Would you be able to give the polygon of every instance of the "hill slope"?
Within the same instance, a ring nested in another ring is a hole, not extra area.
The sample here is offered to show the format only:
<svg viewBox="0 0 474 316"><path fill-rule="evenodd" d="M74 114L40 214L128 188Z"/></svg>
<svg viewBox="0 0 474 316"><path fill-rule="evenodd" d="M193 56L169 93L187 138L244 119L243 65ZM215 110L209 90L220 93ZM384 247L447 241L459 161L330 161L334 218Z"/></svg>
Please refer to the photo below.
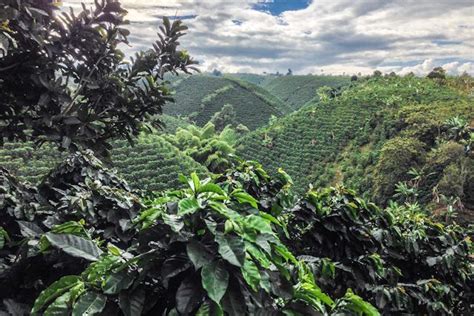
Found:
<svg viewBox="0 0 474 316"><path fill-rule="evenodd" d="M157 135L141 136L133 147L125 141L115 141L111 154L112 160L112 167L116 168L119 175L123 177L133 189L156 190L165 190L182 186L178 179L179 174L189 175L192 171L202 175L207 173L207 169L177 149L162 137ZM46 146L36 150L32 143L7 143L0 151L0 165L4 167L22 180L36 183L59 163L64 155L53 148Z"/></svg>
<svg viewBox="0 0 474 316"><path fill-rule="evenodd" d="M340 76L324 76L302 75L293 75L289 76L285 76L273 77L275 79L263 81L262 86L271 93L279 98L294 110L297 110L317 96L317 89L323 86L336 87L348 84L350 81L350 77Z"/></svg>
<svg viewBox="0 0 474 316"><path fill-rule="evenodd" d="M265 90L251 83L228 77L216 77L201 75L195 75L177 81L175 87L176 93L175 98L176 102L165 107L164 110L165 114L176 116L190 117L198 126L203 126L211 119L213 115L221 110L225 104L231 104L235 110L237 122L246 126L252 130L265 125L269 120L272 115L277 116L281 116L290 110L283 102L269 93Z"/></svg>
<svg viewBox="0 0 474 316"><path fill-rule="evenodd" d="M439 138L446 119L458 116L463 117L468 121L473 120L474 108L468 96L444 85L439 85L431 80L412 77L396 78L372 78L356 83L342 92L340 96L325 102L314 103L286 117L279 119L270 126L251 133L241 140L238 151L244 158L260 161L266 167L274 171L279 167L284 168L295 180L295 187L303 192L310 183L320 186L343 183L376 198L383 203L394 194L396 182L407 180L407 173L411 167L422 168L431 160L439 178L443 176L444 169L454 161L455 157L444 157L442 163L436 163L436 155L432 151L442 151L445 156L456 147L456 152L450 156L459 156L460 145L451 145ZM465 164L461 167L473 171L472 166ZM436 179L431 179L430 188L437 184ZM468 178L461 186L468 184ZM463 192L470 189L464 187Z"/></svg>

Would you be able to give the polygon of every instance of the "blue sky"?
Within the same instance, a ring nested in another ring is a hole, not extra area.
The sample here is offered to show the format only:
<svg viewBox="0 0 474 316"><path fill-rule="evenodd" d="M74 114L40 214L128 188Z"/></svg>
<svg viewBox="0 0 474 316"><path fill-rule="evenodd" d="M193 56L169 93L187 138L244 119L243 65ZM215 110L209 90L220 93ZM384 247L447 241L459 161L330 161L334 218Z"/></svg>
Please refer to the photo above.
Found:
<svg viewBox="0 0 474 316"><path fill-rule="evenodd" d="M124 49L128 55L138 50L149 48L156 37L156 31L162 16L182 16L189 27L189 33L180 43L200 62L202 71L217 69L226 72L285 72L290 67L296 74L312 74L370 73L377 69L387 72L394 71L400 73L414 72L421 75L430 71L433 67L442 66L452 74L467 72L474 74L474 0L280 0L122 0L123 5L129 12L132 46ZM79 0L64 0L65 5L79 6Z"/></svg>

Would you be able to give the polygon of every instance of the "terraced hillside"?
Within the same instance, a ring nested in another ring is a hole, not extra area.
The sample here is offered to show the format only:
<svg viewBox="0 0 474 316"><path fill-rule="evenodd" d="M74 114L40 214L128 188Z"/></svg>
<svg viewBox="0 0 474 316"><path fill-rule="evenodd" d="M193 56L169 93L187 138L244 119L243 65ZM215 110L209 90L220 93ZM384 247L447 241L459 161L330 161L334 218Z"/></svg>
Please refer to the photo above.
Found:
<svg viewBox="0 0 474 316"><path fill-rule="evenodd" d="M345 76L324 76L302 75L293 75L289 76L283 76L275 77L271 80L263 81L262 86L271 93L279 98L294 110L297 110L317 96L317 89L323 86L336 87L348 84L350 82L350 78Z"/></svg>
<svg viewBox="0 0 474 316"><path fill-rule="evenodd" d="M139 140L132 148L126 141L118 141L114 143L114 147L111 154L112 158L112 166L116 168L118 172L134 189L155 190L159 191L182 186L178 179L179 174L189 175L192 171L202 175L207 174L207 169L180 151L160 136L141 136ZM7 143L0 151L0 166L4 167L22 180L37 184L59 161L65 155L50 147L43 147L39 149L35 149L32 143Z"/></svg>
<svg viewBox="0 0 474 316"><path fill-rule="evenodd" d="M180 174L187 175L193 172L203 175L207 174L207 170L203 166L184 154L160 136L154 135L148 135L141 138L139 142L133 147L129 145L126 141L120 141L115 143L112 152L113 165L129 184L134 188L157 191L162 191L182 186L178 179Z"/></svg>
<svg viewBox="0 0 474 316"><path fill-rule="evenodd" d="M443 138L443 131L448 130L444 123L449 118L460 117L469 122L473 119L474 111L472 100L467 95L449 87L445 84L441 85L431 79L389 77L387 78L372 78L356 83L353 87L345 89L339 96L326 102L315 103L275 122L271 126L260 129L245 136L240 142L238 153L245 158L260 161L269 169L274 171L281 166L294 178L297 187L302 193L311 182L318 187L338 183L344 183L383 202L395 193L395 185L400 181L408 180L407 173L412 167L421 169L431 160L430 172L436 172L436 177L432 176L425 186L432 189L443 175L447 166L453 164L452 168L462 168L473 171L472 165L457 161L454 157L463 157L463 145L459 143L453 145L451 140ZM462 190L469 190L467 177L460 185Z"/></svg>
<svg viewBox="0 0 474 316"><path fill-rule="evenodd" d="M176 102L165 107L163 111L167 114L175 116L185 116L191 118L197 125L202 126L206 124L212 117L216 113L220 111L225 104L231 104L236 112L237 123L242 124L253 130L266 124L272 115L279 117L290 110L285 104L262 88L250 83L234 78L220 77L201 75L197 75L178 80L175 87L176 93L175 97Z"/></svg>

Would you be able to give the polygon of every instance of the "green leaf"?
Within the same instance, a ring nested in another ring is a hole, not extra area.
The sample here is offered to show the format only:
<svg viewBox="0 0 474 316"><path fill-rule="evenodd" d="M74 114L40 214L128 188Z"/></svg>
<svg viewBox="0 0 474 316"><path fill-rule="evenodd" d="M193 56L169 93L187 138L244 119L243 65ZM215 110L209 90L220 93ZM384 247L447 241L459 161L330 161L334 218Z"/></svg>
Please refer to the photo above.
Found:
<svg viewBox="0 0 474 316"><path fill-rule="evenodd" d="M71 294L70 292L66 292L60 296L53 302L47 308L42 315L45 316L67 316L69 313L69 303L71 300Z"/></svg>
<svg viewBox="0 0 474 316"><path fill-rule="evenodd" d="M84 225L85 224L84 220L79 220L81 221L71 221L63 223L59 225L54 226L51 230L52 233L61 234L71 234L84 237L88 237L87 231L85 230Z"/></svg>
<svg viewBox="0 0 474 316"><path fill-rule="evenodd" d="M53 283L47 288L43 290L35 301L31 313L33 314L37 313L45 306L57 298L65 293L70 289L81 282L82 282L79 276L64 276L57 281Z"/></svg>
<svg viewBox="0 0 474 316"><path fill-rule="evenodd" d="M203 266L208 264L213 260L214 256L202 243L192 240L186 245L187 254L190 259L193 263L195 267L196 271L197 270Z"/></svg>
<svg viewBox="0 0 474 316"><path fill-rule="evenodd" d="M258 291L259 286L261 278L261 276L258 268L255 263L251 260L246 259L244 264L242 268L241 269L243 276L248 285L256 292Z"/></svg>
<svg viewBox="0 0 474 316"><path fill-rule="evenodd" d="M194 192L198 192L199 188L200 188L200 184L201 184L198 176L194 171L191 175L192 182L190 182L190 186L193 191Z"/></svg>
<svg viewBox="0 0 474 316"><path fill-rule="evenodd" d="M226 195L225 191L218 186L218 185L211 183L207 183L199 188L198 193L207 193L205 192L215 193L224 196Z"/></svg>
<svg viewBox="0 0 474 316"><path fill-rule="evenodd" d="M236 198L239 203L246 203L250 204L253 208L258 209L258 207L257 200L247 193L243 191L234 191L231 195Z"/></svg>
<svg viewBox="0 0 474 316"><path fill-rule="evenodd" d="M168 214L164 213L162 216L164 223L168 225L174 232L180 232L180 230L184 227L184 223L180 217L176 215L172 214Z"/></svg>
<svg viewBox="0 0 474 316"><path fill-rule="evenodd" d="M195 212L200 208L197 199L193 197L189 198L186 198L179 201L178 206L178 216L182 216L187 214L191 214Z"/></svg>
<svg viewBox="0 0 474 316"><path fill-rule="evenodd" d="M106 304L107 298L103 295L98 293L92 292L87 292L81 296L77 302L73 306L72 316L90 316L98 314L103 310Z"/></svg>
<svg viewBox="0 0 474 316"><path fill-rule="evenodd" d="M240 237L230 235L216 234L216 241L219 245L218 250L222 257L230 263L236 266L241 267L243 266L245 259L245 245L243 241Z"/></svg>
<svg viewBox="0 0 474 316"><path fill-rule="evenodd" d="M145 292L142 288L138 288L132 292L122 292L119 297L119 305L121 310L125 316L134 316L141 315L144 307L146 297Z"/></svg>
<svg viewBox="0 0 474 316"><path fill-rule="evenodd" d="M260 233L266 233L273 234L273 230L272 230L270 222L257 215L252 214L245 217L244 216L243 222L246 227L253 229L259 232Z"/></svg>
<svg viewBox="0 0 474 316"><path fill-rule="evenodd" d="M202 286L207 292L210 299L219 304L227 289L229 280L229 275L227 271L221 263L213 262L203 267L201 271Z"/></svg>
<svg viewBox="0 0 474 316"><path fill-rule="evenodd" d="M82 258L91 261L97 261L102 253L102 252L93 241L77 236L69 234L56 234L49 232L45 234L48 241L55 247L67 253L72 256Z"/></svg>
<svg viewBox="0 0 474 316"><path fill-rule="evenodd" d="M124 270L119 272L111 274L111 275L107 277L102 287L104 294L108 294L110 295L117 294L123 290L129 288L132 283L133 283L134 279L134 277L129 274Z"/></svg>
<svg viewBox="0 0 474 316"><path fill-rule="evenodd" d="M365 301L360 297L359 296L354 294L351 289L348 289L343 299L348 301L351 303L349 307L353 311L357 313L360 313L367 316L379 316L380 314L376 308L369 303Z"/></svg>

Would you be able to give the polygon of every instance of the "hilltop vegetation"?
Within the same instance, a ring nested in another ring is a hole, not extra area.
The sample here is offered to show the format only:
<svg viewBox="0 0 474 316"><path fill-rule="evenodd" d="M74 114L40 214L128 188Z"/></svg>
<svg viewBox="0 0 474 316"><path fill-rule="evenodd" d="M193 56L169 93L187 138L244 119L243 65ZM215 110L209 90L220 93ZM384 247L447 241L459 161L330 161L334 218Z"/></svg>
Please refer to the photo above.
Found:
<svg viewBox="0 0 474 316"><path fill-rule="evenodd" d="M269 120L271 116L281 116L289 111L288 107L277 98L268 93L267 91L255 85L234 78L220 77L201 75L195 75L175 82L175 103L164 108L164 112L170 115L187 117L199 126L204 126L212 117L216 113L220 111L227 104L232 105L236 113L237 124L242 124L251 130L253 130L266 124Z"/></svg>
<svg viewBox="0 0 474 316"><path fill-rule="evenodd" d="M300 108L317 97L317 90L322 87L326 86L334 88L346 85L350 83L350 77L342 76L328 76L306 75L289 75L287 76L278 76L270 80L267 80L262 83L262 86L271 93L279 98L289 106L292 110L296 110Z"/></svg>
<svg viewBox="0 0 474 316"><path fill-rule="evenodd" d="M351 86L331 93L337 97L328 96L325 100L309 105L297 112L277 120L267 127L258 130L246 136L241 140L238 153L246 158L261 161L266 168L273 170L282 167L292 176L299 190L305 190L310 183L317 187L343 183L383 203L392 197L399 181L409 180L407 173L412 167L424 169L426 163L427 173L436 171L438 179L442 178L446 168L472 168L472 159L463 158L463 145L453 145L441 135L447 119L461 116L467 123L473 119L472 99L464 93L433 80L408 76L406 77L374 77L355 83ZM455 146L459 154L452 154L456 159L470 161L461 163L450 158L442 158L436 153L451 152ZM437 184L436 180L431 180L424 190L424 202L427 202L429 192ZM465 180L459 185L466 186L469 182ZM467 192L471 189L465 186L462 192ZM433 161L439 158L440 162Z"/></svg>

